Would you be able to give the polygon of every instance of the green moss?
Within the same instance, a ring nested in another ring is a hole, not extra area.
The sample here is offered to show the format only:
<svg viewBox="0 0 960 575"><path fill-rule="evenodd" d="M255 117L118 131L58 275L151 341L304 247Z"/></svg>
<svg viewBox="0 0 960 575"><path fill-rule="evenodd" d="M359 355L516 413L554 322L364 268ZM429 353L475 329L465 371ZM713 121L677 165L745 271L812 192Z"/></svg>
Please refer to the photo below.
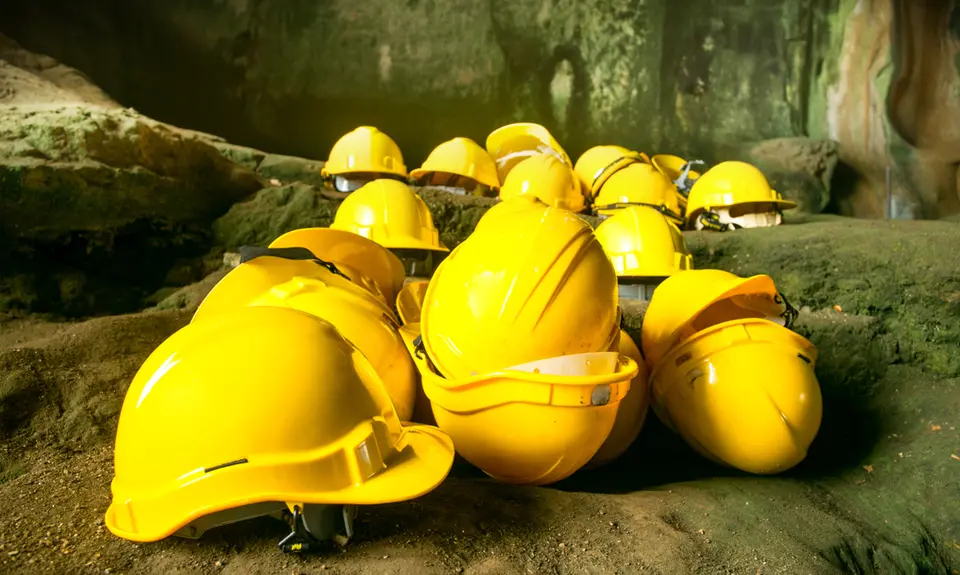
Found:
<svg viewBox="0 0 960 575"><path fill-rule="evenodd" d="M11 460L7 457L3 457L0 461L0 485L13 480L22 475L27 471L26 466L22 461Z"/></svg>
<svg viewBox="0 0 960 575"><path fill-rule="evenodd" d="M810 92L807 132L810 137L818 139L826 139L830 135L827 123L829 104L829 92L839 81L841 72L840 67L847 23L852 13L858 4L858 0L839 0L839 6L834 10L818 11L816 27L825 28L827 33L819 32L826 37L822 47L815 51L817 60L821 68L819 74L810 80L812 84Z"/></svg>
<svg viewBox="0 0 960 575"><path fill-rule="evenodd" d="M737 544L788 558L798 549L813 550L817 561L841 572L949 573L960 561L950 542L960 540L960 510L943 502L956 498L957 448L956 406L960 401L960 270L953 263L960 227L946 222L886 222L791 214L792 220L806 223L728 233L685 233L697 267L724 269L742 276L768 273L801 313L796 329L818 347L816 371L823 397L823 422L807 457L797 468L777 478L754 478L707 466L655 419L646 425L634 462L605 472L630 474L632 482L670 485L689 501L704 499L712 506L708 517L698 504L680 505L674 516L718 535L711 538L717 552L731 544L718 534L735 532ZM638 338L644 307L622 303L628 331ZM735 552L719 561L732 563L738 560Z"/></svg>
<svg viewBox="0 0 960 575"><path fill-rule="evenodd" d="M213 229L216 244L232 251L243 245L255 245L266 246L275 238L290 230L309 227L326 227L331 223L338 203L321 197L319 189L306 184L295 183L285 186L264 188L248 201L236 204L223 216L214 222Z"/></svg>
<svg viewBox="0 0 960 575"><path fill-rule="evenodd" d="M333 220L340 201L324 198L319 188L298 182L290 185L266 188L258 193L249 201L237 204L226 214L213 224L216 244L231 250L243 245L267 245L274 239L287 231L308 227L327 227ZM444 191L428 188L422 188L417 191L429 206L435 225L439 229L441 242L451 249L455 247L467 237L487 209L496 203L496 199L454 195Z"/></svg>
<svg viewBox="0 0 960 575"><path fill-rule="evenodd" d="M847 314L875 317L884 333L890 336L898 353L889 360L914 363L933 374L960 378L960 324L957 304L952 300L960 291L960 272L945 262L955 260L955 247L960 239L960 229L947 223L891 222L851 220L836 220L784 226L774 229L745 230L732 234L688 234L688 245L694 252L696 266L726 269L742 276L769 272L794 305L822 309L837 305Z"/></svg>
<svg viewBox="0 0 960 575"><path fill-rule="evenodd" d="M438 229L441 242L452 250L470 235L479 220L497 200L493 198L483 198L471 196L459 196L445 191L428 188L420 188L419 193L430 209L433 218L434 224Z"/></svg>

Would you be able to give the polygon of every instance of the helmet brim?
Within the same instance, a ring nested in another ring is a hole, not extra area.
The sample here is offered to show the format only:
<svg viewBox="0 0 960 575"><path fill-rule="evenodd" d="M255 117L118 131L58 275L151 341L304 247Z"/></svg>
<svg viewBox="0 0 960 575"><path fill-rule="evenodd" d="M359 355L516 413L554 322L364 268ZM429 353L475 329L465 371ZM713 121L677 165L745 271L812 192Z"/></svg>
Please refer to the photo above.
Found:
<svg viewBox="0 0 960 575"><path fill-rule="evenodd" d="M321 259L345 266L358 271L376 284L380 289L388 304L392 305L403 286L405 274L403 264L397 256L379 244L367 238L348 231L316 227L290 231L276 238L268 247L304 247Z"/></svg>

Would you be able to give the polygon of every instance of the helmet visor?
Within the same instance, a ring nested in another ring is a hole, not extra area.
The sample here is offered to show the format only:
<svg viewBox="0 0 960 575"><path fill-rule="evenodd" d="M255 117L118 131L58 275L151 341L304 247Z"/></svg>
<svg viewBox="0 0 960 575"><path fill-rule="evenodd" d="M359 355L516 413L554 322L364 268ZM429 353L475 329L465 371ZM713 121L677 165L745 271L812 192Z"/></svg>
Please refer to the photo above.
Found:
<svg viewBox="0 0 960 575"><path fill-rule="evenodd" d="M381 173L358 173L360 172L334 176L332 183L335 190L344 193L350 193L356 191L363 186L378 179L392 179L404 182L403 178L399 177L395 174Z"/></svg>

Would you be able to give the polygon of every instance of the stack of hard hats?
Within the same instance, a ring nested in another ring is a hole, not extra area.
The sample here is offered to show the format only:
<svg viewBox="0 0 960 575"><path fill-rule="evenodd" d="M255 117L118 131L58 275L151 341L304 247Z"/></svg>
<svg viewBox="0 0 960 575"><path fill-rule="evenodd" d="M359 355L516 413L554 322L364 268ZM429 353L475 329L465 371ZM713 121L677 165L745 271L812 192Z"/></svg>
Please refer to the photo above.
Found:
<svg viewBox="0 0 960 575"><path fill-rule="evenodd" d="M627 206L645 205L655 208L678 224L683 222L677 191L668 178L651 165L646 154L615 145L601 145L589 149L581 155L574 168L587 199L594 213L603 216L608 216Z"/></svg>
<svg viewBox="0 0 960 575"><path fill-rule="evenodd" d="M653 406L659 418L683 437L695 450L713 461L753 473L770 474L790 469L803 459L819 428L822 412L821 392L814 370L818 352L812 343L790 329L797 313L781 295L770 277L762 274L745 279L720 270L686 270L673 275L657 287L642 324L642 349L651 374Z"/></svg>
<svg viewBox="0 0 960 575"><path fill-rule="evenodd" d="M416 357L418 341L420 334L420 321L423 302L429 282L424 280L415 280L407 283L403 288L397 298L396 307L401 322L400 333L411 356ZM424 393L420 379L418 377L413 415L413 421L432 425L436 425L429 400ZM418 366L418 371L422 371L422 364Z"/></svg>
<svg viewBox="0 0 960 575"><path fill-rule="evenodd" d="M649 300L655 288L665 279L679 272L693 267L692 257L687 249L681 230L658 210L648 206L631 206L616 210L613 215L601 222L595 230L595 234L613 264L619 279L619 293L621 298Z"/></svg>
<svg viewBox="0 0 960 575"><path fill-rule="evenodd" d="M304 550L317 541L351 535L355 506L408 500L429 492L443 481L453 462L453 444L438 428L404 423L412 417L418 377L391 306L403 283L402 265L388 250L361 236L337 230L314 228L286 233L267 248L241 249L241 263L223 278L206 297L189 324L162 343L142 365L125 397L117 433L113 500L105 519L114 534L134 541L155 541L171 535L194 538L210 528L254 517L279 514L291 523L292 533L280 543L286 551Z"/></svg>
<svg viewBox="0 0 960 575"><path fill-rule="evenodd" d="M496 164L485 149L469 138L456 137L439 145L433 150L420 168L411 172L410 177L417 185L434 187L448 192L460 195L494 196L501 186Z"/></svg>
<svg viewBox="0 0 960 575"><path fill-rule="evenodd" d="M495 161L502 184L499 196L502 201L522 196L534 197L547 205L578 213L586 210L587 202L568 155L545 127L532 123L515 123L498 128L489 135L486 142L487 149Z"/></svg>
<svg viewBox="0 0 960 575"><path fill-rule="evenodd" d="M343 193L353 192L372 180L385 178L405 181L408 175L401 151L393 139L375 127L361 126L341 137L333 146L321 172L324 178L331 180L334 190Z"/></svg>
<svg viewBox="0 0 960 575"><path fill-rule="evenodd" d="M486 149L495 162L501 183L505 183L508 176L512 169L527 158L541 154L551 155L561 162L572 167L570 158L550 132L544 126L534 123L525 122L505 125L491 132L486 139Z"/></svg>
<svg viewBox="0 0 960 575"><path fill-rule="evenodd" d="M708 170L694 182L687 200L686 221L689 229L723 231L741 228L766 227L782 224L782 210L796 207L796 203L783 199L780 193L773 189L761 171L751 164L738 161L728 161L717 164Z"/></svg>
<svg viewBox="0 0 960 575"><path fill-rule="evenodd" d="M501 201L521 196L534 197L547 205L578 213L584 211L586 204L580 185L572 168L552 154L538 154L524 159L516 164L507 176L500 193Z"/></svg>
<svg viewBox="0 0 960 575"><path fill-rule="evenodd" d="M592 200L597 194L609 177L621 169L635 163L650 163L646 154L633 151L619 145L599 145L591 148L584 152L578 159L574 167L575 172L588 199Z"/></svg>
<svg viewBox="0 0 960 575"><path fill-rule="evenodd" d="M632 205L646 205L654 208L676 223L682 224L683 220L676 189L670 181L650 164L637 162L629 165L615 172L607 179L594 198L594 211L600 215L612 215L616 210Z"/></svg>
<svg viewBox="0 0 960 575"><path fill-rule="evenodd" d="M445 259L429 282L419 310L419 325L409 323L410 335L420 332L412 343L423 387L439 427L450 435L459 454L490 476L509 483L546 484L565 478L589 462L611 437L614 442L632 434L635 422L612 436L619 406L640 369L630 353L622 354L616 273L589 226L575 214L526 196L504 201L504 208L486 213L474 232ZM600 456L608 460L622 450L615 444ZM415 319L416 311L403 314Z"/></svg>
<svg viewBox="0 0 960 575"><path fill-rule="evenodd" d="M449 249L441 243L428 206L407 184L395 180L379 179L367 184L347 197L338 208L330 228L350 232L369 239L394 253L402 262L406 275L417 277L429 277Z"/></svg>

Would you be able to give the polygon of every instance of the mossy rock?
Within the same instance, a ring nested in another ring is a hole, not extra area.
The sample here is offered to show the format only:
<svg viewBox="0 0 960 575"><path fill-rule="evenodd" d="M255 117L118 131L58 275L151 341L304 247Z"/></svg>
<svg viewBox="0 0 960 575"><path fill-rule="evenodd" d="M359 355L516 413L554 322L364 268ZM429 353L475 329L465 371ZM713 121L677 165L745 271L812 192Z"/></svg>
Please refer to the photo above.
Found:
<svg viewBox="0 0 960 575"><path fill-rule="evenodd" d="M243 245L266 245L284 232L307 227L326 227L332 223L341 200L331 198L319 187L300 182L295 182L287 185L265 188L246 202L235 204L229 212L215 222L213 226L215 242L226 249L233 250ZM432 188L415 188L430 209L434 224L438 228L441 242L451 249L460 244L473 230L482 215L496 203L497 199L471 196L461 196Z"/></svg>
<svg viewBox="0 0 960 575"><path fill-rule="evenodd" d="M257 166L257 173L264 179L275 179L282 183L299 182L323 188L324 183L321 174L324 162L291 156L275 154L267 154Z"/></svg>
<svg viewBox="0 0 960 575"><path fill-rule="evenodd" d="M257 190L261 186L254 173L227 160L210 144L127 110L107 110L76 105L57 108L0 108L0 156L5 158L0 168L0 234L21 238L45 238L80 231L108 231L142 220L181 222L209 221L225 212L230 205Z"/></svg>
<svg viewBox="0 0 960 575"><path fill-rule="evenodd" d="M619 492L643 485L672 484L667 498L685 498L670 516L678 528L692 533L694 525L709 534L716 561L726 566L749 563L735 551L739 547L762 550L780 565L793 564L800 570L872 573L948 573L960 567L960 556L954 546L960 535L960 508L944 503L956 499L960 433L955 411L960 400L960 269L952 253L960 240L960 229L950 223L865 221L823 216L806 216L806 223L728 233L686 232L698 268L726 269L739 275L770 274L801 314L795 329L818 346L816 371L823 395L824 421L804 463L776 478L757 478L715 466L703 460L651 414L641 437L622 460L601 471L579 474L564 483L566 490ZM638 341L645 305L621 300L628 331ZM736 540L724 541L734 531Z"/></svg>
<svg viewBox="0 0 960 575"><path fill-rule="evenodd" d="M739 230L733 233L686 233L687 243L697 267L726 269L741 276L763 273L769 273L795 306L826 310L836 305L846 314L876 317L881 323L883 332L893 338L897 354L890 361L914 363L930 373L946 377L960 377L960 274L954 253L960 237L960 230L952 223L938 222L855 220L820 215L801 225L785 225L771 229Z"/></svg>
<svg viewBox="0 0 960 575"><path fill-rule="evenodd" d="M830 140L816 140L805 138L778 138L757 143L741 145L733 154L734 157L754 164L763 171L773 187L786 198L796 202L800 211L811 213L820 213L830 202L832 181L839 162L838 144Z"/></svg>

